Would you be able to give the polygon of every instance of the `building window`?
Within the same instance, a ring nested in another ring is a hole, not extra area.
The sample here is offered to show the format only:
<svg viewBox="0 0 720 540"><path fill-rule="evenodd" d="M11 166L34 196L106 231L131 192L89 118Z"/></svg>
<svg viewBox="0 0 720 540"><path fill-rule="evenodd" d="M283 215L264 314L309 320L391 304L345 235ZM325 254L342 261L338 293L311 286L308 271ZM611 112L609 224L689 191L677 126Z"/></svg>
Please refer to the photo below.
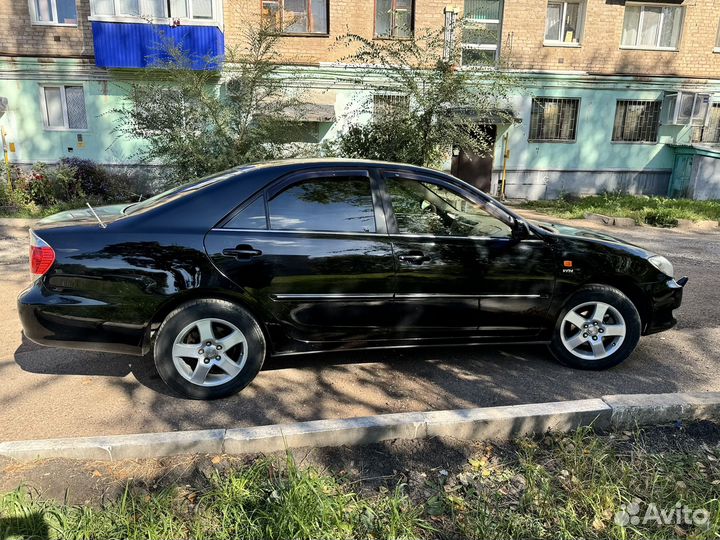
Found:
<svg viewBox="0 0 720 540"><path fill-rule="evenodd" d="M714 103L710 108L705 125L694 127L692 143L697 143L720 144L720 103Z"/></svg>
<svg viewBox="0 0 720 540"><path fill-rule="evenodd" d="M328 0L262 0L262 16L271 29L280 33L295 34L329 34L329 25Z"/></svg>
<svg viewBox="0 0 720 540"><path fill-rule="evenodd" d="M683 8L678 6L664 7L653 5L642 5L626 4L622 38L622 47L656 49L668 49L673 50L678 47L683 20Z"/></svg>
<svg viewBox="0 0 720 540"><path fill-rule="evenodd" d="M375 36L381 38L408 38L412 36L413 31L414 9L414 0L376 0L375 5Z"/></svg>
<svg viewBox="0 0 720 540"><path fill-rule="evenodd" d="M61 25L77 25L77 21L76 0L31 0L32 21L36 24Z"/></svg>
<svg viewBox="0 0 720 540"><path fill-rule="evenodd" d="M167 18L180 19L211 20L215 17L214 0L91 0L91 12L93 16L122 17L120 16L135 17Z"/></svg>
<svg viewBox="0 0 720 540"><path fill-rule="evenodd" d="M541 142L572 142L576 140L577 122L580 100L576 98L533 98L532 103L529 140Z"/></svg>
<svg viewBox="0 0 720 540"><path fill-rule="evenodd" d="M462 31L462 65L469 66L480 66L494 63L498 58L501 33L502 5L502 0L464 0L464 23Z"/></svg>
<svg viewBox="0 0 720 540"><path fill-rule="evenodd" d="M377 118L381 118L396 114L403 114L409 112L409 98L407 95L382 93L373 95L373 116Z"/></svg>
<svg viewBox="0 0 720 540"><path fill-rule="evenodd" d="M42 111L43 109L45 128L55 130L87 130L87 119L83 86L41 86Z"/></svg>
<svg viewBox="0 0 720 540"><path fill-rule="evenodd" d="M657 142L659 122L662 101L641 101L619 100L617 104L612 141L617 142Z"/></svg>
<svg viewBox="0 0 720 540"><path fill-rule="evenodd" d="M718 30L717 34L716 43L715 47L714 52L720 52L720 23L718 26Z"/></svg>
<svg viewBox="0 0 720 540"><path fill-rule="evenodd" d="M584 20L584 3L576 1L569 1L561 2L552 1L548 2L545 36L545 41L551 44L579 44L581 40L583 20Z"/></svg>

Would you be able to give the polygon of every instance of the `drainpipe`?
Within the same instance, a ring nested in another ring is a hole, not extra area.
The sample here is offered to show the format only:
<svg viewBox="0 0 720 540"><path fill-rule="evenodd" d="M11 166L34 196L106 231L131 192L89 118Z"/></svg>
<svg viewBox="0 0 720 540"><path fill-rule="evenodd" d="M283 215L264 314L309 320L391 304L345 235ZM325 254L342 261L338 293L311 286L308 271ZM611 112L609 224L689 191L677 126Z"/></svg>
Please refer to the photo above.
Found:
<svg viewBox="0 0 720 540"><path fill-rule="evenodd" d="M507 163L510 156L509 141L509 134L507 131L503 137L503 147L504 151L503 158L503 167L501 181L500 192L500 196L502 200L506 199L505 193L506 185Z"/></svg>

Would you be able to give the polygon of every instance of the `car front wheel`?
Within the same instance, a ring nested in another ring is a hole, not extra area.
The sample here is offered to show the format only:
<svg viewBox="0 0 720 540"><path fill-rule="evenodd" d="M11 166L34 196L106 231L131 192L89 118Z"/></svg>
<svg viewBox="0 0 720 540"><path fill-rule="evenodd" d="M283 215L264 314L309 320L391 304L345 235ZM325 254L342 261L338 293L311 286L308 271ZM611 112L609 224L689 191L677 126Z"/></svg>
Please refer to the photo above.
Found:
<svg viewBox="0 0 720 540"><path fill-rule="evenodd" d="M155 365L161 377L168 386L183 395L193 399L212 399L224 397L240 391L254 379L263 364L266 348L264 336L256 320L243 308L225 300L207 299L192 302L182 306L169 314L158 330L154 348Z"/></svg>
<svg viewBox="0 0 720 540"><path fill-rule="evenodd" d="M589 370L601 370L616 366L627 358L636 348L641 332L641 322L639 314L635 306L626 295L616 288L603 285L592 285L583 288L571 296L558 318L553 334L550 349L554 356L562 363L571 367Z"/></svg>

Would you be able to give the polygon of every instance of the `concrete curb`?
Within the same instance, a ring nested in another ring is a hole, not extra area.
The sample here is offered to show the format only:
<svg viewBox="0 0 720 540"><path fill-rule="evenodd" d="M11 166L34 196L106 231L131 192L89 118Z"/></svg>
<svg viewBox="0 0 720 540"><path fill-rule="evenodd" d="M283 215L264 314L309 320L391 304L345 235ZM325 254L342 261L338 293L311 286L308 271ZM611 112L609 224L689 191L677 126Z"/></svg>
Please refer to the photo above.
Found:
<svg viewBox="0 0 720 540"><path fill-rule="evenodd" d="M0 443L0 456L20 460L59 458L109 460L151 458L190 453L222 454L265 453L303 447L359 445L394 439L408 439L443 436L472 440L485 439L499 440L551 431L566 432L584 426L603 428L618 428L639 425L667 423L679 420L720 419L720 393L677 393L652 395L614 395L596 399L419 413L403 413L337 420L324 420L236 429L215 429L211 430L29 441L15 441Z"/></svg>

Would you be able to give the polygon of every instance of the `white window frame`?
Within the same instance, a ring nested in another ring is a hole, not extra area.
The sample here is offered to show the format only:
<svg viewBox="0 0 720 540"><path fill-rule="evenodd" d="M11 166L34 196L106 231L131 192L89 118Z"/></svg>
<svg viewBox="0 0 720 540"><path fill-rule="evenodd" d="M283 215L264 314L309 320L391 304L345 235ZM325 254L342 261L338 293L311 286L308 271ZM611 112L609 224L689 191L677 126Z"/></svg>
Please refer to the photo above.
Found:
<svg viewBox="0 0 720 540"><path fill-rule="evenodd" d="M550 4L562 4L560 36L565 35L565 29L567 10L568 4L578 4L578 17L576 33L577 39L577 43L568 43L561 40L550 40L544 37L544 45L556 47L581 47L583 39L586 10L586 0L552 0L547 2L546 11L546 24L545 33L547 30L547 10Z"/></svg>
<svg viewBox="0 0 720 540"><path fill-rule="evenodd" d="M40 21L35 6L35 0L28 0L28 4L31 17L31 24L39 26L49 26L72 27L78 27L79 15L77 3L77 0L75 0L76 19L76 23L62 23L58 22L57 5L57 0L50 0L52 16L52 21ZM8 2L13 0L4 0Z"/></svg>
<svg viewBox="0 0 720 540"><path fill-rule="evenodd" d="M501 19L485 19L465 18L463 21L463 27L471 27L474 25L482 26L488 24L498 24L498 40L497 44L477 44L461 42L461 49L475 50L494 51L494 58L496 62L500 56L502 37L502 15L504 12L504 6L505 0L499 0L500 7L499 10L501 15ZM463 65L463 67L477 69L477 66L471 64L467 65Z"/></svg>
<svg viewBox="0 0 720 540"><path fill-rule="evenodd" d="M46 131L60 131L83 132L89 132L89 127L87 116L87 112L86 89L84 84L80 83L71 83L55 84L49 83L40 85L40 93L41 109L43 117L43 126ZM83 96L85 112L86 128L70 128L67 110L66 87L74 87L81 87L83 90ZM59 88L63 118L63 126L50 126L48 123L48 115L45 92L45 88Z"/></svg>
<svg viewBox="0 0 720 540"><path fill-rule="evenodd" d="M622 42L622 34L620 49L641 50L668 51L678 51L682 40L685 23L685 7L680 5L670 4L672 5L665 4L642 2L626 2L625 9L629 6L640 7L640 17L638 22L636 44L634 45L627 45ZM643 26L645 10L646 7L652 7L669 8L679 10L681 19L678 37L677 44L669 47L659 46L662 35L662 29L665 15L662 11L659 26L660 30L657 37L656 46L638 45L637 42L640 38L641 30ZM623 34L624 32L624 23L627 13L625 10L623 20Z"/></svg>
<svg viewBox="0 0 720 540"><path fill-rule="evenodd" d="M152 13L148 6L150 0L139 0L139 12L138 16L123 15L108 15L95 13L95 4L94 0L90 0L90 21L107 22L141 23L154 24L171 24L176 19L180 21L181 25L194 26L217 26L222 28L223 24L223 14L221 0L211 0L213 18L209 19L202 18L198 19L193 18L193 4L192 0L185 0L187 8L188 17L174 17L168 13L167 1L163 3L164 7L164 16L160 17L149 17L143 14ZM119 0L113 0L114 12L118 11Z"/></svg>

